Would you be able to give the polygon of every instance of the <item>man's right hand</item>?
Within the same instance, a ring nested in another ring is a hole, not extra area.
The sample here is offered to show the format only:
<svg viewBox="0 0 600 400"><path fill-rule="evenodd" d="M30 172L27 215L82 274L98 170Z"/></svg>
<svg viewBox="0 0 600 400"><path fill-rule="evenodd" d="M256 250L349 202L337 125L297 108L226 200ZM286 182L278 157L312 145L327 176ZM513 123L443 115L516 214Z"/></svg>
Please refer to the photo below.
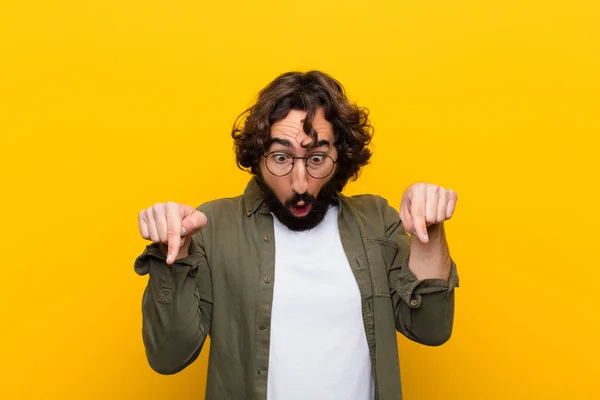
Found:
<svg viewBox="0 0 600 400"><path fill-rule="evenodd" d="M158 203L147 209L139 212L138 217L138 223L141 236L145 239L150 240L154 243L158 243L161 250L167 258L167 263L172 264L175 260L183 258L188 256L192 235L197 232L203 229L207 222L207 218L205 214L190 206L180 204L172 202L166 203Z"/></svg>

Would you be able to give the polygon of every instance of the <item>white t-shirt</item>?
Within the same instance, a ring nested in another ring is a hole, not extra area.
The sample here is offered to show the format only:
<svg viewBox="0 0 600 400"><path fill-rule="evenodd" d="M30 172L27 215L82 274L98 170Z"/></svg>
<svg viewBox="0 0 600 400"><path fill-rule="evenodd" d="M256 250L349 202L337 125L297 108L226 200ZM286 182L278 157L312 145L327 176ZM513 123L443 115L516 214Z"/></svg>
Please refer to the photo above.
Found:
<svg viewBox="0 0 600 400"><path fill-rule="evenodd" d="M291 231L274 218L274 230L276 251L267 396L267 400L374 400L374 385L368 346L364 329L359 289L341 244L337 219L339 207L331 207L322 222L312 230L297 232Z"/></svg>

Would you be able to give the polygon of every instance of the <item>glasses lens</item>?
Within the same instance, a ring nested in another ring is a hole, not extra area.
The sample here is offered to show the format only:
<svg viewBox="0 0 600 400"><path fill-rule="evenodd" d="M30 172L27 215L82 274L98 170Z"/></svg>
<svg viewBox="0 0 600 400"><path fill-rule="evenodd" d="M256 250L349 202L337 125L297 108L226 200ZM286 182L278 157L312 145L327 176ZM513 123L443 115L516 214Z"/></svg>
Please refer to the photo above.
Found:
<svg viewBox="0 0 600 400"><path fill-rule="evenodd" d="M283 176L288 174L291 170L293 166L293 158L289 154L283 153L271 153L266 157L267 161L266 165L270 173L277 176Z"/></svg>
<svg viewBox="0 0 600 400"><path fill-rule="evenodd" d="M309 175L317 179L322 179L330 175L334 168L334 162L332 158L326 155L322 154L317 154L310 156L307 160L307 171Z"/></svg>

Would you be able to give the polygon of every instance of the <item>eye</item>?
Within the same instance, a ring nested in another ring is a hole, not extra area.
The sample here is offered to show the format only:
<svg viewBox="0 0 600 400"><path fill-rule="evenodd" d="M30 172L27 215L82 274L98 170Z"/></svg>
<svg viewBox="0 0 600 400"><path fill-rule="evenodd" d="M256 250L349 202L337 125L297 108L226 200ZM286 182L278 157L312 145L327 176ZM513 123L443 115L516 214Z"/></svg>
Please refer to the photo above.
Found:
<svg viewBox="0 0 600 400"><path fill-rule="evenodd" d="M275 153L270 157L277 163L284 164L290 162L292 158L291 157L291 156L285 153Z"/></svg>
<svg viewBox="0 0 600 400"><path fill-rule="evenodd" d="M325 160L326 156L323 154L314 154L309 157L309 163L314 165L318 165L323 163Z"/></svg>

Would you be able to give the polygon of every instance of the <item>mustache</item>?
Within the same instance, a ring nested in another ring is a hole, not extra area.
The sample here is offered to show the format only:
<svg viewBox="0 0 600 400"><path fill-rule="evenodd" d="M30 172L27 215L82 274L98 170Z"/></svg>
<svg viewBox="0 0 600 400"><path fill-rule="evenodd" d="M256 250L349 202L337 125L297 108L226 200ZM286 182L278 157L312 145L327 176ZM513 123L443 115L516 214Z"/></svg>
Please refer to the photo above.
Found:
<svg viewBox="0 0 600 400"><path fill-rule="evenodd" d="M297 205L300 201L302 201L307 205L314 203L316 199L312 194L306 193L301 194L295 193L290 199L285 202L285 206L288 207L293 207Z"/></svg>

